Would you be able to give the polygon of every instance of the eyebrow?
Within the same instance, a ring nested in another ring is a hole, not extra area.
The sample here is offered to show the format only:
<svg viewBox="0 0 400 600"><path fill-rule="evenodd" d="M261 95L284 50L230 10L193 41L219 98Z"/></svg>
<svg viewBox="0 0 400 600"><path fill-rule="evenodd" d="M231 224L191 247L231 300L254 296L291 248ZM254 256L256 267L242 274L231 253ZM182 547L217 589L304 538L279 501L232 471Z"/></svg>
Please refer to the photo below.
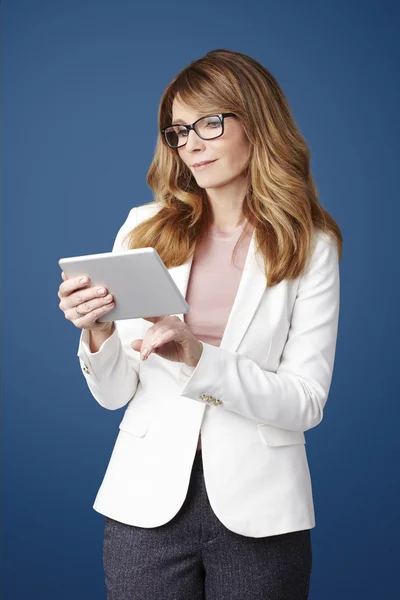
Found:
<svg viewBox="0 0 400 600"><path fill-rule="evenodd" d="M171 121L173 122L171 123L176 123L185 124L185 120L184 122L183 120L179 118ZM203 115L201 113L197 113L197 118L199 118Z"/></svg>

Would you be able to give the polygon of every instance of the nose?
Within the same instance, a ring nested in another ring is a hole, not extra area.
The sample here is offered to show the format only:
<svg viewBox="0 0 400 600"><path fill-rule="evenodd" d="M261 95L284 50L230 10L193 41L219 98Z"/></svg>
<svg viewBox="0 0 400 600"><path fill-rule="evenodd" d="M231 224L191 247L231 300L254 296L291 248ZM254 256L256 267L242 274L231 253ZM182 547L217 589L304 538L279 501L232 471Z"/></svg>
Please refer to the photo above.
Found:
<svg viewBox="0 0 400 600"><path fill-rule="evenodd" d="M188 152L190 152L196 149L197 148L201 149L204 145L204 140L201 139L198 135L195 130L190 130L188 133L187 138L186 145L185 145Z"/></svg>

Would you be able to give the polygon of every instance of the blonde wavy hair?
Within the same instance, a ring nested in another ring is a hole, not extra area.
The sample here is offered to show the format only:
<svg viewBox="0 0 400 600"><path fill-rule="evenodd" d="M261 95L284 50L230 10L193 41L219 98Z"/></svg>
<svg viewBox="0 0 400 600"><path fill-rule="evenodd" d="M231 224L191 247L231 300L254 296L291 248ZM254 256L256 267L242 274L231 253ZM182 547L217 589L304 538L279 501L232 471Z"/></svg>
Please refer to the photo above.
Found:
<svg viewBox="0 0 400 600"><path fill-rule="evenodd" d="M194 253L196 242L205 235L212 220L212 214L206 191L198 186L190 170L180 158L177 150L168 147L159 129L172 124L172 106L174 97L204 114L232 112L240 119L251 145L251 154L247 169L249 186L242 207L243 215L254 228L256 249L263 256L266 278L270 287L286 279L294 279L302 275L313 246L313 237L316 229L332 236L337 246L339 261L342 254L342 235L338 224L320 204L315 183L310 170L310 150L295 122L286 99L274 76L256 60L244 54L226 49L215 49L182 69L163 92L158 113L158 137L154 156L147 175L147 182L154 194L154 200L159 208L158 212L138 225L124 237L130 248L154 247L168 269L185 263ZM246 232L246 228L237 242L236 248Z"/></svg>

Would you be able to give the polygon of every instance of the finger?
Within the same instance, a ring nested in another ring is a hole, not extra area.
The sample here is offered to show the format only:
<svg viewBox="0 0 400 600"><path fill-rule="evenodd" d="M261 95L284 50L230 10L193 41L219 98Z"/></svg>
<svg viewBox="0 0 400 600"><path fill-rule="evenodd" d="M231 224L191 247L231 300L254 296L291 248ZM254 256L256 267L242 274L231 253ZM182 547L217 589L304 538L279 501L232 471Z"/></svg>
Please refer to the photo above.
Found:
<svg viewBox="0 0 400 600"><path fill-rule="evenodd" d="M145 320L150 322L155 323L164 318L165 317L141 317Z"/></svg>
<svg viewBox="0 0 400 600"><path fill-rule="evenodd" d="M63 271L62 270L61 275L63 280L66 281L67 279L67 277Z"/></svg>
<svg viewBox="0 0 400 600"><path fill-rule="evenodd" d="M78 327L90 326L94 324L100 316L105 314L113 309L115 305L114 300L104 305L91 310L85 314L81 307L84 305L79 305L69 310L65 311L65 318L71 321ZM76 309L76 308L78 308L78 313Z"/></svg>
<svg viewBox="0 0 400 600"><path fill-rule="evenodd" d="M90 281L88 277L81 275L83 276L68 279L61 284L59 288L59 296L64 297L70 295L74 291L81 288L87 288L89 281Z"/></svg>
<svg viewBox="0 0 400 600"><path fill-rule="evenodd" d="M112 296L108 292L107 288L94 286L87 288L85 285L85 288L81 288L64 297L60 296L60 307L63 310L72 309L80 305L84 305L82 312L89 312L90 306L94 307L99 306L110 300ZM97 304L92 304L97 301Z"/></svg>
<svg viewBox="0 0 400 600"><path fill-rule="evenodd" d="M140 356L142 360L145 360L148 356L149 355L152 341L154 339L152 335L151 335L149 330L146 334L145 338L143 339L141 344L138 344L139 348L138 347L138 352L140 352Z"/></svg>
<svg viewBox="0 0 400 600"><path fill-rule="evenodd" d="M146 360L152 352L156 352L159 347L172 341L176 338L177 332L173 329L162 331L158 331L154 333L154 337L148 342L143 341L141 352L141 359Z"/></svg>
<svg viewBox="0 0 400 600"><path fill-rule="evenodd" d="M140 351L143 341L143 339L137 339L133 341L132 340L131 345L132 349L138 352Z"/></svg>
<svg viewBox="0 0 400 600"><path fill-rule="evenodd" d="M69 308L72 315L77 314L85 316L90 313L96 310L100 309L104 306L109 306L113 299L112 293L102 298L92 298L88 301L83 301L80 303L76 303Z"/></svg>

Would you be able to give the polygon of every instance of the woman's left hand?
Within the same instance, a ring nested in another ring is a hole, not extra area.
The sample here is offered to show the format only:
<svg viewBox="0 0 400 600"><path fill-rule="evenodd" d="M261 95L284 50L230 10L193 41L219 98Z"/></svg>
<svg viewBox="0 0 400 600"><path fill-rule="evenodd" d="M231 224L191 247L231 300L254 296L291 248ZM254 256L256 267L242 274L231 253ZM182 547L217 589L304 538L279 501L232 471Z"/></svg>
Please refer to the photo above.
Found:
<svg viewBox="0 0 400 600"><path fill-rule="evenodd" d="M203 349L202 343L196 339L187 324L176 316L165 316L161 317L148 317L144 319L155 324L147 330L144 340L136 339L131 343L131 347L136 351L140 351L142 360L146 360L152 351L153 352L165 359L176 362L182 362L190 366L196 366L201 356Z"/></svg>

